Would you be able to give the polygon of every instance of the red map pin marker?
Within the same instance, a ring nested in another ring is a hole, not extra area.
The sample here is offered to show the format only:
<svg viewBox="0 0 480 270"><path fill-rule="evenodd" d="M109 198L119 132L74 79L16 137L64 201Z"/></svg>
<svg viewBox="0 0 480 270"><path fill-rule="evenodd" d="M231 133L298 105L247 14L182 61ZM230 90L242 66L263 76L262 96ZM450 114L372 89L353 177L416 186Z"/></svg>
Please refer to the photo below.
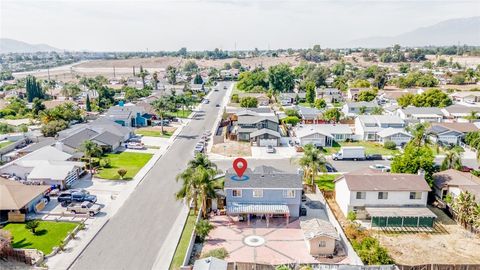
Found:
<svg viewBox="0 0 480 270"><path fill-rule="evenodd" d="M233 167L235 171L236 172L238 177L240 178L242 177L244 173L247 168L247 161L243 158L236 158L233 162Z"/></svg>

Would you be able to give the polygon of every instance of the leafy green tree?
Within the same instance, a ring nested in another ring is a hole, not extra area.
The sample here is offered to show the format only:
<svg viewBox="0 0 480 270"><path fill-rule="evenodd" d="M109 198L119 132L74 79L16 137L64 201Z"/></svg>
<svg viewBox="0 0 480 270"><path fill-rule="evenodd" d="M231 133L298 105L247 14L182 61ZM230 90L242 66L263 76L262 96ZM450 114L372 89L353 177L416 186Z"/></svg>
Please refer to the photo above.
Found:
<svg viewBox="0 0 480 270"><path fill-rule="evenodd" d="M403 74L405 74L409 72L410 68L410 64L408 63L401 63L400 65L399 63L398 69L399 67L399 72Z"/></svg>
<svg viewBox="0 0 480 270"><path fill-rule="evenodd" d="M258 105L258 100L254 97L245 97L240 100L240 106L244 108L256 108Z"/></svg>
<svg viewBox="0 0 480 270"><path fill-rule="evenodd" d="M38 98L34 98L32 106L32 111L34 115L38 116L38 114L46 108L42 101Z"/></svg>
<svg viewBox="0 0 480 270"><path fill-rule="evenodd" d="M167 75L167 81L171 84L176 84L177 69L176 68L172 66L168 66L166 70Z"/></svg>
<svg viewBox="0 0 480 270"><path fill-rule="evenodd" d="M326 81L326 80L330 73L330 71L328 68L321 66L314 66L313 69L310 65L306 71L305 80L308 81L314 81L317 87L326 86L327 86Z"/></svg>
<svg viewBox="0 0 480 270"><path fill-rule="evenodd" d="M462 159L461 152L458 148L454 148L447 150L445 153L445 157L441 165L441 170L454 169L459 170L463 167L462 163Z"/></svg>
<svg viewBox="0 0 480 270"><path fill-rule="evenodd" d="M79 95L81 91L80 87L77 84L73 83L65 83L61 91L61 94L66 97L69 98L73 98Z"/></svg>
<svg viewBox="0 0 480 270"><path fill-rule="evenodd" d="M401 107L405 107L411 105L418 107L445 107L451 105L452 101L448 95L444 92L438 89L430 89L420 94L414 95L409 93L405 94L398 99L398 103Z"/></svg>
<svg viewBox="0 0 480 270"><path fill-rule="evenodd" d="M257 86L262 87L262 89L266 89L268 87L267 74L267 73L262 70L258 69L256 69L252 71L248 71L240 73L238 81L236 85L238 89L243 91L250 92Z"/></svg>
<svg viewBox="0 0 480 270"><path fill-rule="evenodd" d="M186 72L188 74L192 74L198 71L198 66L195 61L191 60L190 60L186 62L183 68L184 72Z"/></svg>
<svg viewBox="0 0 480 270"><path fill-rule="evenodd" d="M327 105L324 99L316 99L314 104L315 106L315 108L320 109L322 109L326 107Z"/></svg>
<svg viewBox="0 0 480 270"><path fill-rule="evenodd" d="M99 157L101 156L103 152L99 145L89 140L85 140L80 146L78 150L84 153L84 157L88 159L88 165L90 171L92 168L92 159L95 157Z"/></svg>
<svg viewBox="0 0 480 270"><path fill-rule="evenodd" d="M342 61L343 62L336 63L336 64L332 66L331 71L334 75L340 76L344 75L344 74L346 67L345 63Z"/></svg>
<svg viewBox="0 0 480 270"><path fill-rule="evenodd" d="M455 74L452 78L452 83L458 85L460 85L465 84L466 80L467 80L465 74L463 73L457 73L459 74Z"/></svg>
<svg viewBox="0 0 480 270"><path fill-rule="evenodd" d="M425 178L431 187L433 183L434 161L434 157L435 157L431 148L425 145L419 146L412 142L409 142L404 149L403 153L394 157L391 166L391 171L394 173L404 173L417 174L421 169L425 174Z"/></svg>
<svg viewBox="0 0 480 270"><path fill-rule="evenodd" d="M278 65L269 67L268 72L268 80L270 87L275 93L282 92L289 92L293 90L295 83L294 81L295 77L292 70L289 65L285 64L280 64Z"/></svg>
<svg viewBox="0 0 480 270"><path fill-rule="evenodd" d="M365 90L363 91L362 91L358 94L357 101L363 101L368 102L372 101L376 98L377 94L376 91L372 90Z"/></svg>
<svg viewBox="0 0 480 270"><path fill-rule="evenodd" d="M477 223L478 213L478 209L479 205L475 201L475 195L467 191L463 191L454 199L452 207L455 214L456 219L464 226L470 225L473 223Z"/></svg>
<svg viewBox="0 0 480 270"><path fill-rule="evenodd" d="M39 227L40 223L38 220L29 220L31 221L27 221L25 225L25 229L29 230L34 234L36 233L36 229Z"/></svg>
<svg viewBox="0 0 480 270"><path fill-rule="evenodd" d="M412 104L414 99L415 95L411 93L408 93L404 94L397 99L397 102L400 107L404 108Z"/></svg>
<svg viewBox="0 0 480 270"><path fill-rule="evenodd" d="M326 158L322 155L321 151L312 144L308 144L304 146L304 155L299 161L299 165L303 168L304 172L304 176L303 176L305 183L313 189L314 188L315 180L319 172L326 172Z"/></svg>
<svg viewBox="0 0 480 270"><path fill-rule="evenodd" d="M299 117L295 116L288 116L283 119L282 120L283 123L287 124L291 124L293 126L297 125L300 121Z"/></svg>
<svg viewBox="0 0 480 270"><path fill-rule="evenodd" d="M344 76L337 76L334 80L332 84L332 86L344 92L347 91L348 87L347 78Z"/></svg>
<svg viewBox="0 0 480 270"><path fill-rule="evenodd" d="M14 128L11 126L5 123L0 123L0 134L6 134L14 132Z"/></svg>
<svg viewBox="0 0 480 270"><path fill-rule="evenodd" d="M34 98L44 99L44 93L40 83L34 76L30 75L26 77L26 83L25 85L26 89L26 93L28 102L32 102Z"/></svg>
<svg viewBox="0 0 480 270"><path fill-rule="evenodd" d="M381 107L374 107L371 112L370 114L373 115L382 115L383 113L383 108Z"/></svg>
<svg viewBox="0 0 480 270"><path fill-rule="evenodd" d="M326 110L323 114L323 118L324 120L337 123L340 119L342 114L338 108L333 108Z"/></svg>
<svg viewBox="0 0 480 270"><path fill-rule="evenodd" d="M13 80L14 78L14 76L13 76L11 71L9 70L3 70L1 71L0 72L0 81Z"/></svg>
<svg viewBox="0 0 480 270"><path fill-rule="evenodd" d="M369 88L371 85L369 81L362 79L358 79L354 81L353 81L351 85L351 87L358 88Z"/></svg>
<svg viewBox="0 0 480 270"><path fill-rule="evenodd" d="M58 132L63 130L67 128L68 127L68 123L64 120L53 120L43 125L41 129L42 134L46 137L54 137Z"/></svg>
<svg viewBox="0 0 480 270"><path fill-rule="evenodd" d="M315 102L316 94L316 87L314 82L313 81L309 81L305 83L306 96L306 100L309 104L313 104Z"/></svg>
<svg viewBox="0 0 480 270"><path fill-rule="evenodd" d="M200 74L196 74L195 78L194 79L194 84L203 84L203 80Z"/></svg>

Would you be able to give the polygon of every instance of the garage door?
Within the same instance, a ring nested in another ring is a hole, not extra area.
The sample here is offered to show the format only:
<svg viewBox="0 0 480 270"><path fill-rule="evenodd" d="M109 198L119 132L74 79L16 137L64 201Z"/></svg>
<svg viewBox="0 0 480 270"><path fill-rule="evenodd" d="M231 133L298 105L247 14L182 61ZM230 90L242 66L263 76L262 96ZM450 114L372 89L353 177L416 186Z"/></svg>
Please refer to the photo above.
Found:
<svg viewBox="0 0 480 270"><path fill-rule="evenodd" d="M277 146L277 140L275 139L260 139L260 146L266 146L268 145Z"/></svg>

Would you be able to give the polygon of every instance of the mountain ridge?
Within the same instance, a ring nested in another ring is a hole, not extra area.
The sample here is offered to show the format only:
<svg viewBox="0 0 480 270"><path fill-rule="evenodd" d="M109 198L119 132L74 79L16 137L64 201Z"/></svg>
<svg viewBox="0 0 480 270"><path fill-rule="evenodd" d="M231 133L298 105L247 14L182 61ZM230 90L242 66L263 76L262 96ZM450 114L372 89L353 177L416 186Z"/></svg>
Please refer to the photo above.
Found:
<svg viewBox="0 0 480 270"><path fill-rule="evenodd" d="M62 51L62 50L51 46L47 44L33 44L13 39L7 38L0 38L0 53L26 53L41 52L58 51Z"/></svg>

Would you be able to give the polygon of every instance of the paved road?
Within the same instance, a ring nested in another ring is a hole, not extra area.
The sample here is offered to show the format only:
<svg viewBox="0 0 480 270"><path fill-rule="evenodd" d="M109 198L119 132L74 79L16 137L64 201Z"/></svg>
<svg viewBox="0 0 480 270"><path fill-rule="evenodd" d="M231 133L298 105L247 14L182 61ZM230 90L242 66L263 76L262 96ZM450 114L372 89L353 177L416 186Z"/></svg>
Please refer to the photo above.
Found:
<svg viewBox="0 0 480 270"><path fill-rule="evenodd" d="M222 89L218 92L213 92L210 96L210 104L205 104L196 115L194 119L183 129L167 153L161 157L121 208L111 219L81 254L71 268L77 270L85 270L98 269L105 270L134 269L138 270L151 269L165 240L182 208L182 204L174 199L174 194L180 186L175 180L175 176L185 168L187 163L193 156L193 148L205 130L211 130L220 108L214 106L220 104L226 91ZM168 264L161 267L168 270Z"/></svg>

